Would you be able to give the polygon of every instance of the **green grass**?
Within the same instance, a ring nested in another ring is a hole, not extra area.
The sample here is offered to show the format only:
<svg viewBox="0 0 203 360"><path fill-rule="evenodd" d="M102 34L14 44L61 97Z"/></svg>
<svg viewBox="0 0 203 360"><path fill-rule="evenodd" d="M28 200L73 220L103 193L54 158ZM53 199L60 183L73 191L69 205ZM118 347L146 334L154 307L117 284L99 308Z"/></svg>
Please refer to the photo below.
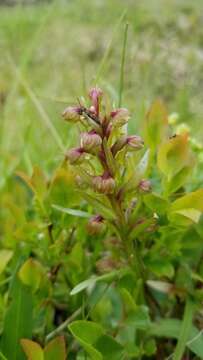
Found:
<svg viewBox="0 0 203 360"><path fill-rule="evenodd" d="M123 106L130 106L133 116L131 124L132 129L136 129L137 123L142 121L145 112L150 102L157 97L162 97L166 102L170 112L177 111L180 115L180 120L192 124L193 129L201 136L203 129L200 125L203 114L202 72L203 66L202 58L203 30L201 25L203 4L201 0L191 1L172 0L140 1L94 1L57 1L44 5L22 7L18 6L12 8L0 7L0 45L2 49L0 63L0 93L1 97L0 116L1 153L7 165L8 160L30 172L33 164L37 164L49 169L59 161L62 153L38 107L42 108L48 120L56 129L64 145L72 142L72 129L69 133L60 118L60 114L66 104L76 102L77 97L84 94L93 82L109 43L112 41L98 84L110 92L116 103L118 99L119 82L123 35L125 22L115 29L118 19L126 8L129 27L125 72ZM11 65L9 57L37 99L38 105L32 99Z"/></svg>

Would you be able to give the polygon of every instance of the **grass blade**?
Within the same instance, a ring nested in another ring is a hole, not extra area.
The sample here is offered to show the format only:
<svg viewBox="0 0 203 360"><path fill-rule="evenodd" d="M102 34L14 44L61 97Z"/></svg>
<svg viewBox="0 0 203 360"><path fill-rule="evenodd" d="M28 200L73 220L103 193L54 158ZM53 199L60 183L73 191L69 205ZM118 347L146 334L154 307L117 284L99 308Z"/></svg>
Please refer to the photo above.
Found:
<svg viewBox="0 0 203 360"><path fill-rule="evenodd" d="M185 308L183 320L180 331L179 339L173 356L173 360L181 360L183 356L187 343L188 338L191 330L192 324L193 315L195 307L193 302L192 302L190 298L188 298L186 303Z"/></svg>
<svg viewBox="0 0 203 360"><path fill-rule="evenodd" d="M126 52L127 38L128 32L128 28L129 24L127 22L125 25L123 41L123 45L122 52L121 60L120 77L119 92L118 107L121 107L122 103L122 98L124 86L124 70L125 64Z"/></svg>
<svg viewBox="0 0 203 360"><path fill-rule="evenodd" d="M66 151L65 150L65 146L64 146L60 137L57 131L43 107L36 95L27 82L20 71L12 60L10 56L9 57L9 61L11 66L19 81L24 88L27 93L27 94L32 102L35 106L43 121L45 125L52 135L56 143L62 152Z"/></svg>
<svg viewBox="0 0 203 360"><path fill-rule="evenodd" d="M25 287L18 279L16 273L11 296L11 302L9 307L6 313L3 332L1 342L1 348L3 352L8 359L17 360L24 360L25 358L20 345L20 339L24 337L29 339L32 335L32 315L33 299L32 294L29 288Z"/></svg>
<svg viewBox="0 0 203 360"><path fill-rule="evenodd" d="M70 215L78 217L86 218L90 218L92 215L84 211L79 210L77 209L65 208L58 205L53 204L52 207L57 210Z"/></svg>
<svg viewBox="0 0 203 360"><path fill-rule="evenodd" d="M122 23L125 18L127 12L126 8L121 15L119 19L114 28L113 33L108 45L98 68L96 75L94 79L95 84L97 84L107 61L111 50L114 39L117 33L118 29Z"/></svg>
<svg viewBox="0 0 203 360"><path fill-rule="evenodd" d="M22 73L25 70L33 54L34 50L37 46L37 45L40 40L43 31L48 21L54 13L55 9L56 2L55 0L48 10L42 17L41 23L39 25L34 33L34 34L31 40L30 38L29 44L22 55L21 58L20 62L19 67ZM6 100L6 104L5 105L3 115L2 132L1 136L2 138L1 145L3 149L8 149L10 144L10 137L11 139L10 133L6 128L6 120L9 116L8 112L9 112L10 107L18 89L19 84L19 80L18 77L15 77L10 91ZM5 135L9 132L9 136Z"/></svg>
<svg viewBox="0 0 203 360"><path fill-rule="evenodd" d="M1 351L0 353L0 359L3 360L8 360L2 353Z"/></svg>

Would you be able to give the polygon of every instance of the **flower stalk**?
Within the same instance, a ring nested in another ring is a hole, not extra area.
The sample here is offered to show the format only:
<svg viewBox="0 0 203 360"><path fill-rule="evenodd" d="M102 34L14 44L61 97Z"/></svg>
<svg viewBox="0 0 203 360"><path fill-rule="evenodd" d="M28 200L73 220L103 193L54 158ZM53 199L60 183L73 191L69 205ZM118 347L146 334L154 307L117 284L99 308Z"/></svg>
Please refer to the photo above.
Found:
<svg viewBox="0 0 203 360"><path fill-rule="evenodd" d="M83 105L70 107L64 111L63 116L66 121L75 122L80 122L82 126L85 124L85 131L80 134L80 146L67 151L66 156L67 161L74 166L75 164L80 173L77 176L77 186L83 191L82 182L87 184L86 192L93 197L100 198L101 202L110 204L111 210L114 214L114 219L110 221L101 214L95 209L96 213L90 220L88 225L89 233L94 235L104 231L104 223L109 223L115 230L114 235L118 235L122 244L123 254L126 259L128 264L136 274L137 278L142 278L144 269L139 257L139 246L137 246L137 239L133 239L130 235L136 223L134 218L135 208L137 204L140 193L148 193L151 189L151 183L146 179L140 180L138 185L135 177L133 189L130 193L125 185L131 170L130 163L133 159L134 153L142 150L144 143L141 137L137 135L130 135L126 134L126 126L130 118L129 111L124 108L112 109L108 112L102 105L103 91L96 87L90 90L89 95L90 102L88 107L84 107ZM128 198L134 196L137 201L132 201ZM88 182L85 180L88 176ZM86 174L83 180L84 173Z"/></svg>

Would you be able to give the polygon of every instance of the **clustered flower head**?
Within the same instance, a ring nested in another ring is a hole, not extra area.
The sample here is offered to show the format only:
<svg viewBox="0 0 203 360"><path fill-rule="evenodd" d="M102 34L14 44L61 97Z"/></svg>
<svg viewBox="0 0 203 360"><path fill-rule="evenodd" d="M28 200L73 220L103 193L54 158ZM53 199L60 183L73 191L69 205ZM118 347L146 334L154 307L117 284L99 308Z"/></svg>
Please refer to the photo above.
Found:
<svg viewBox="0 0 203 360"><path fill-rule="evenodd" d="M70 106L66 108L62 115L65 121L79 124L80 132L80 137L78 142L78 146L68 150L65 155L70 164L77 166L78 172L76 181L78 186L82 189L86 184L85 188L98 196L106 196L113 210L121 220L122 215L129 213L126 208L124 191L125 185L125 175L128 157L133 156L133 153L142 149L144 145L142 138L138 135L127 135L127 125L130 118L129 111L125 108L116 108L108 109L104 107L103 94L101 88L95 87L89 91L88 102L88 107L81 104L77 106ZM102 215L97 215L90 220L88 226L89 232L93 234L100 232L104 227L104 219ZM138 185L135 181L134 191L140 194L151 190L151 185L148 180L142 179Z"/></svg>

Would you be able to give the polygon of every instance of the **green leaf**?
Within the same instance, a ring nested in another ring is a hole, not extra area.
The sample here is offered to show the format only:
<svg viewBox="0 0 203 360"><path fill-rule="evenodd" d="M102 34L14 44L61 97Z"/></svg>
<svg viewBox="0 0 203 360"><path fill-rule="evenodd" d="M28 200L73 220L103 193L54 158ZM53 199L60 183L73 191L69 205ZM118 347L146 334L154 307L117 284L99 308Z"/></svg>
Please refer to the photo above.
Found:
<svg viewBox="0 0 203 360"><path fill-rule="evenodd" d="M28 360L44 360L43 350L42 349L40 345L35 342L32 341L27 339L21 339L20 343L26 355Z"/></svg>
<svg viewBox="0 0 203 360"><path fill-rule="evenodd" d="M86 192L82 192L81 190L81 193L83 197L87 202L93 206L97 213L101 214L101 215L107 219L112 220L116 219L115 218L115 214L108 203L107 203L105 198L104 200L104 196L100 195L100 198L102 198L102 202L99 198L94 197Z"/></svg>
<svg viewBox="0 0 203 360"><path fill-rule="evenodd" d="M76 321L70 324L68 328L72 334L84 349L90 356L92 360L101 360L103 359L102 355L94 346L94 345L103 334L104 336L104 331L102 327L96 323L88 321L80 320L81 321Z"/></svg>
<svg viewBox="0 0 203 360"><path fill-rule="evenodd" d="M168 128L167 111L163 103L159 100L156 100L152 105L149 111L146 116L144 124L144 139L146 143L151 147L149 148L155 149L166 137Z"/></svg>
<svg viewBox="0 0 203 360"><path fill-rule="evenodd" d="M188 166L186 166L181 169L173 178L168 181L170 182L166 182L165 187L166 185L166 192L170 194L171 193L175 192L182 187L186 183L190 176L193 169L193 167L191 164Z"/></svg>
<svg viewBox="0 0 203 360"><path fill-rule="evenodd" d="M130 270L127 269L124 269L120 270L115 270L103 275L99 276L93 276L90 278L86 280L85 280L78 284L71 290L70 295L74 295L84 290L89 287L93 287L98 281L112 281L116 278L123 274L124 274Z"/></svg>
<svg viewBox="0 0 203 360"><path fill-rule="evenodd" d="M127 312L128 314L128 312L136 310L137 305L136 304L133 297L132 296L129 291L125 288L121 288L120 291L122 297L123 303L125 309L125 313Z"/></svg>
<svg viewBox="0 0 203 360"><path fill-rule="evenodd" d="M38 166L34 166L33 171L32 178L31 176L31 181L39 197L39 198L43 199L43 198L46 193L47 187L47 182L45 176L43 172Z"/></svg>
<svg viewBox="0 0 203 360"><path fill-rule="evenodd" d="M174 269L173 266L168 259L155 258L153 259L146 259L146 264L149 269L155 274L158 276L165 276L169 278L173 277L174 273Z"/></svg>
<svg viewBox="0 0 203 360"><path fill-rule="evenodd" d="M17 276L15 276L11 293L11 297L10 304L5 317L2 337L1 344L1 349L2 351L8 359L17 360L24 360L25 358L20 345L20 339L25 338L31 338L32 334L32 327L33 323L32 318L33 300L32 295L29 288L21 283Z"/></svg>
<svg viewBox="0 0 203 360"><path fill-rule="evenodd" d="M63 336L59 336L47 344L47 345L43 350L39 344L30 340L26 339L21 339L21 344L26 355L28 360L66 360L66 351L64 338Z"/></svg>
<svg viewBox="0 0 203 360"><path fill-rule="evenodd" d="M103 146L106 158L107 164L109 168L110 170L111 168L112 174L115 174L116 170L116 164L114 158L110 149L107 143L107 139L105 137L103 141Z"/></svg>
<svg viewBox="0 0 203 360"><path fill-rule="evenodd" d="M162 281L149 280L146 282L149 287L160 292L169 294L172 290L173 289L173 285L170 283Z"/></svg>
<svg viewBox="0 0 203 360"><path fill-rule="evenodd" d="M173 360L181 360L184 354L185 349L188 338L191 331L193 316L195 308L194 303L188 298L186 302L183 319L180 330L180 333L177 345L176 346L173 358Z"/></svg>
<svg viewBox="0 0 203 360"><path fill-rule="evenodd" d="M70 215L84 218L90 218L92 215L86 212L80 210L67 208L62 207L58 205L53 204L52 207L57 210L65 213Z"/></svg>
<svg viewBox="0 0 203 360"><path fill-rule="evenodd" d="M5 249L1 250L0 251L0 275L3 272L6 266L12 257L13 255L13 251Z"/></svg>
<svg viewBox="0 0 203 360"><path fill-rule="evenodd" d="M169 210L168 216L171 221L179 223L184 226L185 225L186 226L190 224L191 223L198 223L203 212L203 189L199 189L199 190L190 193L180 198L173 202Z"/></svg>
<svg viewBox="0 0 203 360"><path fill-rule="evenodd" d="M168 208L169 204L167 200L166 200L162 197L159 195L155 193L149 193L151 194L146 194L143 199L144 203L148 206L147 207L158 214L160 214L165 213Z"/></svg>
<svg viewBox="0 0 203 360"><path fill-rule="evenodd" d="M0 350L0 360L8 360L2 353Z"/></svg>
<svg viewBox="0 0 203 360"><path fill-rule="evenodd" d="M102 335L98 340L95 345L96 349L101 352L102 356L102 359L107 360L109 360L109 355L111 356L111 360L120 360L122 357L123 348L121 344L119 344L113 337L106 335Z"/></svg>
<svg viewBox="0 0 203 360"><path fill-rule="evenodd" d="M79 270L79 272L83 271L84 257L84 250L82 245L81 242L76 242L68 256L67 261L68 267L69 265L69 270L72 270L78 272Z"/></svg>
<svg viewBox="0 0 203 360"><path fill-rule="evenodd" d="M73 335L76 339L90 356L94 360L109 360L109 354L111 354L111 360L117 360L121 359L123 347L116 340L110 336L106 335L103 328L99 324L88 321L80 320L76 321L69 325L69 329Z"/></svg>
<svg viewBox="0 0 203 360"><path fill-rule="evenodd" d="M136 225L132 230L130 234L130 239L134 239L139 236L139 235L144 233L145 229L147 229L150 225L154 224L154 220L152 217L151 219L147 219L141 223Z"/></svg>
<svg viewBox="0 0 203 360"><path fill-rule="evenodd" d="M39 167L35 166L33 169L33 172L31 177L30 177L22 172L17 172L17 174L25 183L33 192L38 198L42 200L43 199L45 194L46 194L47 188L47 182L46 180L43 172Z"/></svg>
<svg viewBox="0 0 203 360"><path fill-rule="evenodd" d="M75 184L75 175L72 167L67 164L65 168L61 167L57 168L50 182L50 185L48 195L48 200L50 204L57 204L63 207L67 207L67 202L71 208L74 207L78 206L78 202L79 203L81 198L80 194L77 190Z"/></svg>
<svg viewBox="0 0 203 360"><path fill-rule="evenodd" d="M174 201L171 206L171 211L176 211L185 209L189 209L193 208L200 211L201 212L203 212L203 189L199 189L199 190L192 192Z"/></svg>
<svg viewBox="0 0 203 360"><path fill-rule="evenodd" d="M177 211L172 214L177 215L181 215L186 218L190 219L192 222L197 224L199 221L201 216L201 212L193 208L189 209L185 209Z"/></svg>
<svg viewBox="0 0 203 360"><path fill-rule="evenodd" d="M160 147L159 147L157 159L159 169L166 177L168 182L186 166L193 166L193 157L191 154L188 142L188 137L186 133L171 138L166 142L162 143Z"/></svg>
<svg viewBox="0 0 203 360"><path fill-rule="evenodd" d="M93 277L82 282L77 285L71 290L70 295L75 295L80 292L90 287L93 287L95 284L98 278L96 277L97 276Z"/></svg>
<svg viewBox="0 0 203 360"><path fill-rule="evenodd" d="M35 291L40 287L40 284L42 279L43 273L43 269L40 263L34 259L33 258L29 258L21 267L19 271L19 277L23 284L24 284L30 287Z"/></svg>
<svg viewBox="0 0 203 360"><path fill-rule="evenodd" d="M156 343L154 339L150 339L146 341L144 345L144 351L147 356L150 356L156 353L157 348L156 347Z"/></svg>
<svg viewBox="0 0 203 360"><path fill-rule="evenodd" d="M150 151L149 148L144 154L140 161L139 162L136 168L136 179L141 180L144 176L145 178L145 175L149 165L149 161Z"/></svg>
<svg viewBox="0 0 203 360"><path fill-rule="evenodd" d="M149 334L158 337L172 338L179 339L182 323L182 321L177 319L162 319L156 323L152 323L150 326ZM199 359L203 359L203 335L202 331L198 330L195 326L191 326L186 345L193 353L199 357Z"/></svg>
<svg viewBox="0 0 203 360"><path fill-rule="evenodd" d="M60 337L56 337L55 339L48 343L44 350L44 360L66 360L66 352L65 341L63 336L58 336Z"/></svg>
<svg viewBox="0 0 203 360"><path fill-rule="evenodd" d="M147 330L150 324L150 321L149 312L147 307L143 305L139 305L141 306L137 306L137 308L131 312L130 313L128 317L127 322L134 325L136 329Z"/></svg>
<svg viewBox="0 0 203 360"><path fill-rule="evenodd" d="M129 176L126 183L125 188L126 186L126 191L134 189L143 178L145 178L146 174L147 171L149 166L150 150L148 149L144 154L140 160L136 167L134 167L134 161L130 162L129 164L129 168L128 170Z"/></svg>

